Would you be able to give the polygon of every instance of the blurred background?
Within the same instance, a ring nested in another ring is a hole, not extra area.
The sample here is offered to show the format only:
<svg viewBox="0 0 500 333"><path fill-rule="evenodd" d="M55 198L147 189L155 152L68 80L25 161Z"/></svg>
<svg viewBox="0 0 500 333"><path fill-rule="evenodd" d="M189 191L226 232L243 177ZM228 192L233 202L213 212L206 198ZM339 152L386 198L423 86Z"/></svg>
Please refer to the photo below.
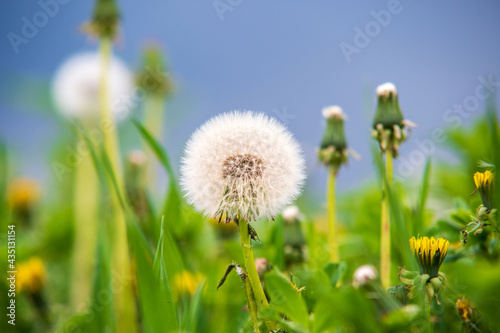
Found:
<svg viewBox="0 0 500 333"><path fill-rule="evenodd" d="M259 2L242 0L192 1L124 1L119 2L122 13L121 32L114 49L115 55L125 61L132 70L137 71L141 63L141 50L151 42L159 45L168 58L168 72L175 84L175 90L167 102L162 143L169 153L176 170L186 141L199 125L218 113L239 109L261 111L285 123L300 142L307 156L309 177L308 192L324 199L326 172L317 161L316 152L324 127L321 108L334 104L339 104L347 115L346 132L349 145L365 158L362 164L351 158L349 166L341 171L338 188L339 192L358 187L376 174L370 158L370 128L375 106L375 87L389 80L397 85L404 116L418 124L410 141L401 148L401 157L395 166L396 174L411 179L420 174L428 155L453 157L439 151L448 138L432 139L435 131L469 126L484 109L483 92L497 89L500 72L498 57L500 46L498 42L500 2L496 1L359 1L355 2L327 1L307 2L287 1ZM52 116L55 112L50 95L51 81L59 65L76 52L96 49L99 42L80 32L81 26L91 15L93 2L61 0L57 9L28 39L23 37L23 26L42 10L42 2L7 2L2 5L0 28L2 36L0 70L0 136L12 150L16 172L36 178L45 184L51 175L50 156L46 154L60 137L62 124ZM12 33L23 38L23 42L13 41ZM120 131L127 133L128 123L124 122ZM126 139L122 149L128 149Z"/></svg>

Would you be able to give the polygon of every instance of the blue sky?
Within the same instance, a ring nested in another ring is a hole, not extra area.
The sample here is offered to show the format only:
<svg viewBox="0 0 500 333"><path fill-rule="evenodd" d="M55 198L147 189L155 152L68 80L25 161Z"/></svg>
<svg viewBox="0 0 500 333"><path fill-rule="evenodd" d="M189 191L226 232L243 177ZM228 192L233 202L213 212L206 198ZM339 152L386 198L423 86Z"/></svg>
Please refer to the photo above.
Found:
<svg viewBox="0 0 500 333"><path fill-rule="evenodd" d="M392 80L398 88L401 107L405 116L419 125L410 141L401 148L401 161L412 159L415 170L422 168L417 151L425 151L425 142L445 144L446 140L433 140L433 133L449 126L467 126L483 109L483 94L497 89L496 80L500 80L500 19L500 2L496 1L308 1L279 0L275 1L224 0L216 1L127 1L119 1L123 18L120 39L116 42L115 53L134 69L139 65L141 51L148 42L157 42L168 53L169 69L177 84L176 94L169 104L163 142L175 161L179 160L183 146L192 131L213 115L235 109L261 111L285 121L303 147L307 158L310 185L322 189L327 174L316 161L315 152L323 131L322 107L334 104L342 106L348 117L346 131L349 144L365 158L360 162L354 160L340 173L339 183L340 191L357 186L374 175L370 154L369 126L373 115L376 85ZM60 62L76 52L95 49L98 44L79 32L79 27L91 15L92 1L64 0L52 17L47 16L35 34L19 45L17 54L8 38L10 32L22 37L24 21L43 20L42 8L39 2L14 1L2 3L0 25L1 37L0 86L0 137L14 149L18 172L42 178L51 171L46 154L58 137L60 123L49 115L38 111L35 103L28 103L32 98L29 89L23 89L23 94L16 94L12 86L27 79L49 83ZM348 61L339 46L348 44L357 48ZM374 17L391 12L390 20L381 25ZM367 36L360 45L355 43L358 30ZM453 105L466 107L460 113ZM40 0L45 4L55 0Z"/></svg>

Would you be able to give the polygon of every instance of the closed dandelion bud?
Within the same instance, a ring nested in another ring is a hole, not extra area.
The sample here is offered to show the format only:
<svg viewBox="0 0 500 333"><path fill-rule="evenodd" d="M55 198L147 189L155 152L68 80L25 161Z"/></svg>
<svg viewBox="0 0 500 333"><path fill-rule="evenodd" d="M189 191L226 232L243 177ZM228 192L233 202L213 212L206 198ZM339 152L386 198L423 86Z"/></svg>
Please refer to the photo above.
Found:
<svg viewBox="0 0 500 333"><path fill-rule="evenodd" d="M331 106L323 109L323 115L327 121L326 129L318 153L318 157L321 163L325 165L338 170L342 164L346 163L348 159L347 153L348 153L344 130L344 121L345 117L342 110L339 106Z"/></svg>
<svg viewBox="0 0 500 333"><path fill-rule="evenodd" d="M358 287L363 286L367 284L371 281L375 280L378 278L378 274L374 266L370 265L364 265L357 268L353 275L353 285L354 287Z"/></svg>
<svg viewBox="0 0 500 333"><path fill-rule="evenodd" d="M372 135L379 143L382 151L390 150L396 158L398 155L399 147L402 142L406 140L407 136L405 130L408 126L413 128L414 124L404 119L399 103L396 87L391 83L386 83L377 87L378 102L376 112L374 117Z"/></svg>
<svg viewBox="0 0 500 333"><path fill-rule="evenodd" d="M289 245L295 247L301 247L305 245L305 239L303 235L302 230L300 223L301 217L299 210L296 206L289 206L283 210L284 230L284 240L285 246Z"/></svg>
<svg viewBox="0 0 500 333"><path fill-rule="evenodd" d="M118 30L118 26L120 18L120 12L115 0L96 0L92 20L87 28L88 32L99 37L114 38Z"/></svg>
<svg viewBox="0 0 500 333"><path fill-rule="evenodd" d="M438 277L434 278L432 278L430 279L430 283L431 283L436 294L438 293L441 288L442 284L442 280Z"/></svg>
<svg viewBox="0 0 500 333"><path fill-rule="evenodd" d="M130 184L134 184L134 186L140 187L144 185L145 180L144 179L144 174L147 163L147 158L145 153L139 150L131 151L127 157L126 164L126 175L130 177L126 179L126 182Z"/></svg>
<svg viewBox="0 0 500 333"><path fill-rule="evenodd" d="M476 187L476 191L478 191L481 197L484 207L486 207L488 214L493 207L493 186L494 174L488 170L483 173L477 171L474 175L474 180Z"/></svg>
<svg viewBox="0 0 500 333"><path fill-rule="evenodd" d="M417 261L421 274L428 274L432 278L438 277L439 269L446 256L449 245L449 241L443 238L436 239L433 237L430 238L426 237L421 237L417 239L413 236L410 240L410 247Z"/></svg>
<svg viewBox="0 0 500 333"><path fill-rule="evenodd" d="M126 194L137 216L139 217L140 221L145 221L151 213L151 208L147 197L146 184L146 176L147 158L144 152L137 150L131 152L127 157L125 169L125 182Z"/></svg>
<svg viewBox="0 0 500 333"><path fill-rule="evenodd" d="M407 292L404 286L402 285L399 285L391 287L388 290L388 294L393 296L400 304L405 305L407 304L408 297Z"/></svg>
<svg viewBox="0 0 500 333"><path fill-rule="evenodd" d="M388 82L377 87L378 104L373 124L374 129L379 124L388 129L393 129L394 125L401 126L404 119L402 112L399 105L398 96L396 88L393 84Z"/></svg>
<svg viewBox="0 0 500 333"><path fill-rule="evenodd" d="M291 205L282 210L282 214L283 220L288 223L291 223L301 219L302 217L299 210L297 206L293 205Z"/></svg>
<svg viewBox="0 0 500 333"><path fill-rule="evenodd" d="M436 292L434 288L433 287L432 283L427 283L425 286L425 290L427 294L428 298L426 299L430 300L435 296Z"/></svg>
<svg viewBox="0 0 500 333"><path fill-rule="evenodd" d="M161 97L165 97L171 93L173 89L172 83L169 77L166 73L166 68L161 51L157 47L151 46L146 49L143 56L143 65L136 77L136 85L144 91L145 93L155 95Z"/></svg>
<svg viewBox="0 0 500 333"><path fill-rule="evenodd" d="M303 234L300 221L302 217L297 206L292 205L285 208L282 213L284 224L283 228L284 238L284 250L286 267L289 267L294 264L303 263L306 259L307 246L305 238Z"/></svg>

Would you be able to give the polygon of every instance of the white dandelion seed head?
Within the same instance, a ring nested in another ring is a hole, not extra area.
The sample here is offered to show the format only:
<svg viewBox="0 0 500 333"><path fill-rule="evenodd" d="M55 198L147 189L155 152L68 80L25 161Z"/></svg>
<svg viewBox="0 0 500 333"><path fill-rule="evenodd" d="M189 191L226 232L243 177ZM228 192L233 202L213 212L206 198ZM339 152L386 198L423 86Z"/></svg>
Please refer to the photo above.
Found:
<svg viewBox="0 0 500 333"><path fill-rule="evenodd" d="M101 59L99 54L95 52L85 52L73 56L64 62L58 70L54 78L53 85L53 99L58 109L62 114L71 118L86 119L99 119L100 110L99 105L99 87L101 72ZM133 75L123 62L116 57L112 57L110 61L109 72L109 89L110 105L115 120L120 120L125 119L133 103L134 91L134 86Z"/></svg>
<svg viewBox="0 0 500 333"><path fill-rule="evenodd" d="M323 117L327 119L334 118L344 119L345 117L342 108L336 105L332 105L334 106L329 106L322 109L322 113Z"/></svg>
<svg viewBox="0 0 500 333"><path fill-rule="evenodd" d="M196 209L212 217L225 215L227 219L242 218L249 220L264 218L273 218L285 206L291 203L299 194L305 179L305 164L300 147L285 127L274 119L259 113L234 111L217 116L211 119L194 132L187 144L181 165L181 184L188 200Z"/></svg>
<svg viewBox="0 0 500 333"><path fill-rule="evenodd" d="M282 212L282 216L286 223L287 222L293 222L301 218L301 215L299 210L297 206L293 205L289 205L291 206L287 206Z"/></svg>
<svg viewBox="0 0 500 333"><path fill-rule="evenodd" d="M396 88L394 84L390 82L388 82L378 86L376 90L378 96L389 96L390 92L391 93L394 95L398 94Z"/></svg>
<svg viewBox="0 0 500 333"><path fill-rule="evenodd" d="M364 265L357 268L353 275L353 283L356 287L360 286L365 285L368 281L376 279L378 275L375 267L371 265Z"/></svg>

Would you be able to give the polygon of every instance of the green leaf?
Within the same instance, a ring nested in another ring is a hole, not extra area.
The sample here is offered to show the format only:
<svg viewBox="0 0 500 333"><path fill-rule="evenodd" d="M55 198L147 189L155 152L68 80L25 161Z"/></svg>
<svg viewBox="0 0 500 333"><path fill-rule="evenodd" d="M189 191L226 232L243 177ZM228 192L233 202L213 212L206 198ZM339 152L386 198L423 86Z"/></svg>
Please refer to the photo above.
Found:
<svg viewBox="0 0 500 333"><path fill-rule="evenodd" d="M159 240L157 246L156 252L153 263L153 271L154 275L158 278L158 281L162 284L166 281L168 286L168 279L166 275L166 271L163 259L163 244L164 234L163 230L164 222L162 217L160 235Z"/></svg>
<svg viewBox="0 0 500 333"><path fill-rule="evenodd" d="M299 293L284 276L276 271L274 271L265 275L265 284L267 292L271 299L271 305L288 317L291 320L301 325L306 329L309 325L309 317L307 308Z"/></svg>
<svg viewBox="0 0 500 333"><path fill-rule="evenodd" d="M99 174L103 169L108 181L109 185L115 191L125 215L127 230L127 237L133 258L136 264L137 283L138 287L139 303L142 315L144 319L142 323L145 331L149 333L158 332L173 332L178 330L178 323L175 309L172 298L167 287L168 283L162 286L157 275L153 274L153 264L152 251L149 244L120 188L117 178L113 171L109 158L103 149L99 156L94 146L89 142L87 142L96 167ZM157 273L162 274L160 259L157 259ZM165 261L160 250L160 257L163 263ZM162 280L168 281L166 273ZM163 237L161 237L159 243L163 242Z"/></svg>
<svg viewBox="0 0 500 333"><path fill-rule="evenodd" d="M154 275L152 267L149 263L145 251L134 251L137 267L137 277L139 296L139 302L144 320L143 321L144 328L148 332L172 332L177 331L178 327L177 317L174 304L171 296L168 292L168 288L160 283L158 277ZM138 247L138 238L133 236L132 243L134 248Z"/></svg>
<svg viewBox="0 0 500 333"><path fill-rule="evenodd" d="M296 270L293 276L293 282L299 287L306 286L306 288L301 292L301 296L304 300L308 308L313 309L317 301L322 295L329 292L332 288L329 276L327 274L324 270L318 269L314 269L304 268L306 269Z"/></svg>
<svg viewBox="0 0 500 333"><path fill-rule="evenodd" d="M323 269L329 278L331 287L335 287L339 281L341 281L344 276L346 272L347 267L345 262L336 263L328 262Z"/></svg>
<svg viewBox="0 0 500 333"><path fill-rule="evenodd" d="M169 256L165 263L168 275L172 276L177 273L183 270L184 266L181 255L176 242L170 231L175 229L176 227L185 223L182 214L182 208L184 203L182 199L176 179L175 174L169 159L168 155L158 142L141 123L135 120L131 120L143 138L155 154L158 159L165 169L169 178L169 189L166 202L164 207L163 214L166 228L162 228L166 241L164 247Z"/></svg>
<svg viewBox="0 0 500 333"><path fill-rule="evenodd" d="M136 120L131 119L132 122L139 131L139 132L143 138L148 144L153 151L160 162L164 167L166 171L170 181L174 181L176 179L174 171L169 158L167 154L160 144L149 132L141 123Z"/></svg>
<svg viewBox="0 0 500 333"><path fill-rule="evenodd" d="M99 226L99 234L96 255L96 261L92 299L90 310L92 313L91 318L94 318L89 324L89 331L98 331L102 330L111 332L115 330L115 315L113 305L113 294L111 280L112 282L110 257L111 257L107 234L105 225L101 223Z"/></svg>
<svg viewBox="0 0 500 333"><path fill-rule="evenodd" d="M186 312L183 316L181 322L181 332L196 332L198 322L197 318L200 310L203 291L205 287L205 281L199 282L199 284L195 292L191 298Z"/></svg>
<svg viewBox="0 0 500 333"><path fill-rule="evenodd" d="M163 249L164 238L163 227L163 220L162 218L160 235L154 260L152 269L153 275L155 278L154 284L159 290L159 295L156 296L156 301L159 308L151 314L145 315L150 318L151 322L150 324L153 332L157 332L159 328L161 330L163 320L171 325L167 325L171 331L178 328L178 322L176 310L174 303L164 262ZM144 291L149 297L154 298L154 295L150 295L149 290ZM148 308L149 304L143 304L144 311ZM149 276L144 276L145 281L149 280ZM144 302L151 302L147 298ZM142 288L148 288L147 285ZM154 290L156 288L149 288Z"/></svg>
<svg viewBox="0 0 500 333"><path fill-rule="evenodd" d="M313 332L317 333L324 332L380 332L380 326L377 320L376 313L372 301L364 297L359 290L352 288L342 288L338 289L332 289L330 293L324 294L318 302L314 310L314 314Z"/></svg>

